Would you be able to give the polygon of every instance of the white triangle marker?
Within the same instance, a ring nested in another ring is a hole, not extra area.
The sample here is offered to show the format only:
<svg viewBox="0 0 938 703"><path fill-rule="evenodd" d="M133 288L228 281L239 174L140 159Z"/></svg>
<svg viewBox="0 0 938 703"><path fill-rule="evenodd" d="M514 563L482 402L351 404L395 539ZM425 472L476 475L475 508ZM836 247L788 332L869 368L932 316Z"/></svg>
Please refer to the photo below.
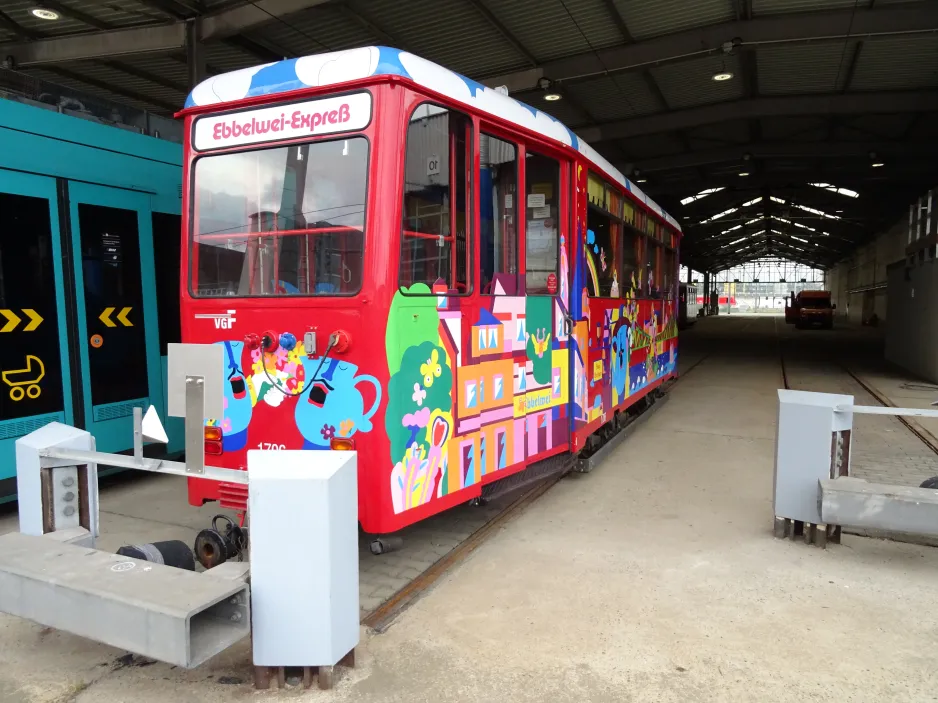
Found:
<svg viewBox="0 0 938 703"><path fill-rule="evenodd" d="M151 405L143 417L141 430L144 441L167 444L168 438L159 418L154 406Z"/></svg>

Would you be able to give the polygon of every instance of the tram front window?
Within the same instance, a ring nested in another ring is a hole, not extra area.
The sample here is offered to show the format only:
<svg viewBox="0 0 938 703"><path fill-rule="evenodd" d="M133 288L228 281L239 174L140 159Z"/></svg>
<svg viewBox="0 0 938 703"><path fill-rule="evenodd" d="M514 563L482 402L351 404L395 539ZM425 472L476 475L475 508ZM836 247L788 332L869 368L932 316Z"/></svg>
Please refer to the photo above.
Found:
<svg viewBox="0 0 938 703"><path fill-rule="evenodd" d="M362 283L368 140L357 137L344 139L202 157L195 163L190 274L190 290L195 297L350 295L359 291Z"/></svg>

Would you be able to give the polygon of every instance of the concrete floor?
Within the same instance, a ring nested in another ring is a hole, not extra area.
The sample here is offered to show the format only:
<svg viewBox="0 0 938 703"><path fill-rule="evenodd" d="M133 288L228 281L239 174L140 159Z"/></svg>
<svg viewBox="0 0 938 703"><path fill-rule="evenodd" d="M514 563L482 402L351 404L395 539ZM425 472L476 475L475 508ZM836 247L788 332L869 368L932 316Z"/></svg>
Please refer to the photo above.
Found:
<svg viewBox="0 0 938 703"><path fill-rule="evenodd" d="M701 321L684 338L683 367L699 362L672 390L672 398L596 472L563 480L454 569L381 636L364 632L357 670L343 673L335 690L257 694L245 682L250 680L249 647L245 642L192 673L120 658L120 652L8 617L0 618L0 701L158 702L290 699L353 701L832 701L935 700L938 689L935 644L938 615L931 611L938 552L931 548L845 536L843 544L822 550L772 538L771 486L777 389L780 383L779 340L773 319L734 316ZM843 332L798 339L806 357ZM819 352L815 364L828 363Z"/></svg>

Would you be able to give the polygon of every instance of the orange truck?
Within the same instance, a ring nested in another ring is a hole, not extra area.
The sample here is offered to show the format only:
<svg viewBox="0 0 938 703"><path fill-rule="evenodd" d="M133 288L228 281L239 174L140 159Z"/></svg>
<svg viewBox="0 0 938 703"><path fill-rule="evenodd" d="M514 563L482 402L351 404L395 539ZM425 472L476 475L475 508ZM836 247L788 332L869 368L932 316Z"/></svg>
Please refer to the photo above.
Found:
<svg viewBox="0 0 938 703"><path fill-rule="evenodd" d="M837 307L831 303L831 291L802 291L796 295L793 291L786 301L785 316L786 323L793 324L799 329L816 326L828 329L833 328L833 312Z"/></svg>

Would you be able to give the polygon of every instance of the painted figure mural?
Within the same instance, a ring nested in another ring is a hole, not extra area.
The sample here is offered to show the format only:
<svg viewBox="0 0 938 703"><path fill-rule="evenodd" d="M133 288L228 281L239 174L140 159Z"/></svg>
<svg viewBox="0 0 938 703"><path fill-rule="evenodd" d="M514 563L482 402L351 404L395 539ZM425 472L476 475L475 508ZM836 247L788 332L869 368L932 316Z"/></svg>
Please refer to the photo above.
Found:
<svg viewBox="0 0 938 703"><path fill-rule="evenodd" d="M293 422L288 427L279 421L275 443L270 432L265 433L265 445L284 448L327 449L333 437L350 437L357 432L369 432L372 428L371 419L377 411L382 397L381 383L372 375L359 375L356 365L331 357L324 360L320 357L308 358L301 342L289 351L282 346L272 353L263 353L260 349L246 350L243 342L226 341L217 343L225 348L226 380L224 387L224 414L220 421L211 418L206 424L221 426L224 452L232 452L259 446L250 436L251 422L259 413L270 412L286 404L293 404ZM367 404L362 391L363 387L369 387Z"/></svg>

